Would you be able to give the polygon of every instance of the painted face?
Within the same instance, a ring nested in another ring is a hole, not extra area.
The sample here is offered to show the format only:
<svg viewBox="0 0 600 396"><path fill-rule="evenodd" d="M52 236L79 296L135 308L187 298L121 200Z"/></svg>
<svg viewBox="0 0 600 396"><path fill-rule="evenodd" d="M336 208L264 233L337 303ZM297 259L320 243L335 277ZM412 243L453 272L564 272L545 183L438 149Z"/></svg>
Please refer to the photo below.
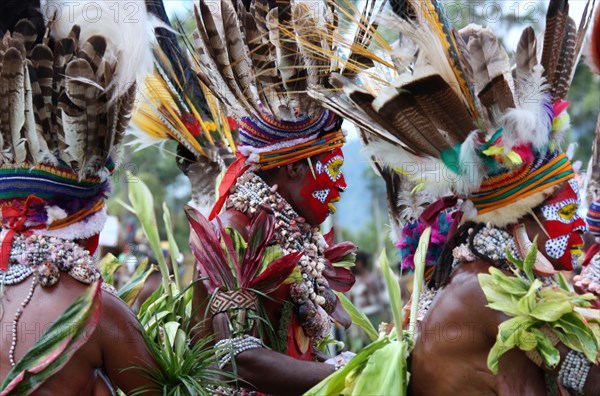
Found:
<svg viewBox="0 0 600 396"><path fill-rule="evenodd" d="M305 178L302 182L302 187L300 193L310 212L311 216L306 216L308 221L314 225L321 224L330 213L335 213L336 209L334 203L340 200L340 192L344 191L346 187L346 183L341 170L344 160L343 151L339 148L326 153L315 163L313 163L314 177L311 171L307 172Z"/></svg>
<svg viewBox="0 0 600 396"><path fill-rule="evenodd" d="M583 240L582 235L586 229L585 221L577 213L580 203L579 189L576 180L572 179L565 183L556 195L547 201L541 209L545 219L544 225L551 239L546 241L545 248L547 255L557 260L565 270L572 270L578 259L583 253Z"/></svg>

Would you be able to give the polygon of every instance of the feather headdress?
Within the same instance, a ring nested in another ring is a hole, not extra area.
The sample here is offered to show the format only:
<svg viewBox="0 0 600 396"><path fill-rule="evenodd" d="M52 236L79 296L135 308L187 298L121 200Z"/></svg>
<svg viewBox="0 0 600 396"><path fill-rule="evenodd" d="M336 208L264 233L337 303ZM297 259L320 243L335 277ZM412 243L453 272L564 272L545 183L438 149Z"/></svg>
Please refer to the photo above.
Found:
<svg viewBox="0 0 600 396"><path fill-rule="evenodd" d="M134 139L131 144L136 146L140 149L172 139L178 143L177 160L179 166L192 182L192 199L190 204L207 216L214 203L216 186L219 175L235 158L236 146L238 138L236 122L227 113L223 106L206 87L198 77L199 63L179 45L177 33L173 28L167 14L162 1L147 0L148 11L162 22L155 30L156 40L153 46L154 62L154 70L146 78L141 90L141 96L137 103L133 113ZM185 35L180 35L181 40L186 40Z"/></svg>
<svg viewBox="0 0 600 396"><path fill-rule="evenodd" d="M311 88L326 89L330 87L328 79L332 72L342 72L347 65L356 65L362 48L368 45L370 28L366 25L364 33L356 35L344 55L340 52L335 38L341 35L338 24L339 9L326 2L310 2L296 1L272 3L266 0L250 0L248 8L241 2L236 3L231 0L212 2L201 0L195 14L198 29L194 33L194 47L199 64L198 75L211 92L238 118L240 130L239 159L229 169L220 187L221 198L211 215L215 216L229 189L240 174L249 169L269 169L306 158L341 146L345 140L340 128L341 120L332 112L325 109L305 92Z"/></svg>
<svg viewBox="0 0 600 396"><path fill-rule="evenodd" d="M489 29L471 24L459 32L451 26L440 0L394 0L391 7L398 14L385 18L386 27L400 34L401 39L379 58L389 59L390 67L372 58L381 67L372 69L368 78L351 79L339 74L332 76L331 83L338 90L323 92L314 89L311 94L325 105L358 125L367 137L366 152L419 183L434 197L441 197L448 190L467 201L465 217L501 225L514 222L543 200L543 194L574 175L568 158L559 151L562 135L568 124L566 96L591 15L591 9L587 8L578 27L568 15L568 2L564 0L551 0L547 16L547 29L542 43L538 43L532 28L527 28L523 33L512 62L499 41ZM364 81L379 79L379 84L368 84ZM391 69L384 74L394 78L385 78L379 70ZM538 59L538 46L542 46L541 58Z"/></svg>
<svg viewBox="0 0 600 396"><path fill-rule="evenodd" d="M138 24L114 20L110 13L99 13L97 21L86 20L85 8L88 2L71 3L70 13L53 12L65 9L60 1L44 1L36 14L46 16L47 23L37 27L31 19L21 19L13 26L8 26L0 43L0 91L3 99L0 104L0 206L4 241L7 234L30 232L62 237L67 239L86 238L99 234L106 216L104 202L110 189L109 174L114 168L118 150L130 118L135 96L137 71L143 70L148 37L146 28L149 24L145 12L137 14Z"/></svg>

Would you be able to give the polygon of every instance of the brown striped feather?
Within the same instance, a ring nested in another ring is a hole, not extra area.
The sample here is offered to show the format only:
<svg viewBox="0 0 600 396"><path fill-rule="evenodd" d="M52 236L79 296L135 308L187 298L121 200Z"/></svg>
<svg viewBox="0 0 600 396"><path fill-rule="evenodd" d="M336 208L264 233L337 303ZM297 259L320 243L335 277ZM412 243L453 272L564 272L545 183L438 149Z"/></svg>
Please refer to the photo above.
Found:
<svg viewBox="0 0 600 396"><path fill-rule="evenodd" d="M555 84L553 79L557 66L559 52L563 42L565 27L567 22L569 10L568 0L550 0L549 6L546 17L546 27L544 35L543 50L542 52L541 63L545 70L547 79L552 89L554 89Z"/></svg>
<svg viewBox="0 0 600 396"><path fill-rule="evenodd" d="M245 42L244 34L240 30L240 26L234 6L230 0L221 0L221 12L225 38L230 62L232 66L234 77L243 94L254 108L257 113L261 111L258 105L258 99L256 91L251 88L256 88L256 82L253 73L252 66L252 62L248 55L249 49Z"/></svg>
<svg viewBox="0 0 600 396"><path fill-rule="evenodd" d="M1 129L5 145L11 148L11 152L13 161L19 164L26 160L26 149L24 137L22 133L25 122L24 85L24 60L20 50L15 48L9 48L4 55L2 74L0 82L2 88L0 95L2 98Z"/></svg>
<svg viewBox="0 0 600 396"><path fill-rule="evenodd" d="M56 137L51 122L51 118L53 110L52 104L53 80L53 67L54 57L52 51L45 44L39 44L34 47L30 58L37 77L37 84L31 87L35 90L39 89L34 98L35 111L37 122L51 152L56 149Z"/></svg>

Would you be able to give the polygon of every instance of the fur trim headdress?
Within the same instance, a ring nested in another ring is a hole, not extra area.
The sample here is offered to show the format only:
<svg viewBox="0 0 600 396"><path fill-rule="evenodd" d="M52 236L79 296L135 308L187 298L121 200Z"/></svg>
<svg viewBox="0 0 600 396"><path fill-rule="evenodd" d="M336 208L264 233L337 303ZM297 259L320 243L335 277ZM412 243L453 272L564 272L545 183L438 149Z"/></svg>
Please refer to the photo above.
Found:
<svg viewBox="0 0 600 396"><path fill-rule="evenodd" d="M0 164L0 200L3 246L9 246L13 233L32 233L56 236L67 239L87 238L98 234L103 227L106 214L104 202L110 189L109 173L114 169L117 152L129 121L135 95L137 73L145 71L142 59L146 57L147 21L144 11L137 15L137 24L115 21L112 13L100 2L93 2L95 7L102 8L93 22L86 16L87 1L67 6L60 1L45 1L40 5L27 2L27 9L36 16L18 20L11 26L5 26L0 44ZM18 12L14 7L4 12Z"/></svg>
<svg viewBox="0 0 600 396"><path fill-rule="evenodd" d="M400 34L401 39L392 45L381 58L387 59L354 80L335 74L330 81L338 91L311 93L326 106L357 125L363 134L367 152L379 161L419 183L422 189L439 198L447 191L464 200L464 218L502 226L515 222L540 203L554 187L574 176L570 160L560 150L561 137L569 124L565 101L591 16L589 3L578 27L569 15L567 0L552 0L549 6L543 43L538 41L531 27L524 29L512 62L496 36L489 29L471 24L459 32L448 22L441 0L396 0L391 3L396 15L385 20L386 27Z"/></svg>

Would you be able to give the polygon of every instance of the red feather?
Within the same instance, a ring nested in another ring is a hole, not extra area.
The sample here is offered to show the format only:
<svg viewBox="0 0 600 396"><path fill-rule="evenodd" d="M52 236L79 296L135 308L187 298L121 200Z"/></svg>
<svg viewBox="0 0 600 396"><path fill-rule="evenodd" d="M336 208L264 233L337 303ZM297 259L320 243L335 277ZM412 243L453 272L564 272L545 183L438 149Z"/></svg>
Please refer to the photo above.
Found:
<svg viewBox="0 0 600 396"><path fill-rule="evenodd" d="M238 179L249 167L246 163L247 158L238 153L238 157L228 168L223 178L219 187L219 196L209 216L209 220L213 220L220 212L227 198L232 187L234 186Z"/></svg>

